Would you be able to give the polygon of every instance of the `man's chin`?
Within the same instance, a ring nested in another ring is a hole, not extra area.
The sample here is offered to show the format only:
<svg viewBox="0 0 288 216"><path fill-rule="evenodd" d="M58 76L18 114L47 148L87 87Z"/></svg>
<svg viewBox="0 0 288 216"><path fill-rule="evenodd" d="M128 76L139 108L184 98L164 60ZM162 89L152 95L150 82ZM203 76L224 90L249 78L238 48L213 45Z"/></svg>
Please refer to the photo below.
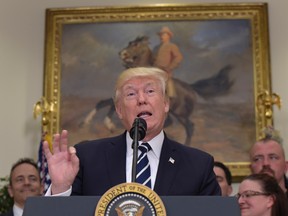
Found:
<svg viewBox="0 0 288 216"><path fill-rule="evenodd" d="M26 198L34 196L38 196L39 194L34 191L23 191L23 194Z"/></svg>

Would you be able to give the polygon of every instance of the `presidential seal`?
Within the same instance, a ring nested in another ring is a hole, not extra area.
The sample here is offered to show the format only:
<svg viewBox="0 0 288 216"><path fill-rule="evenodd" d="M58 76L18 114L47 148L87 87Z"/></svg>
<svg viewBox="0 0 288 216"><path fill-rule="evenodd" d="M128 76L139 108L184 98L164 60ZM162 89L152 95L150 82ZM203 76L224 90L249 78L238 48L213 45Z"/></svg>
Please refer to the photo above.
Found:
<svg viewBox="0 0 288 216"><path fill-rule="evenodd" d="M115 186L107 191L100 199L96 207L95 216L166 216L166 211L163 203L159 196L155 192L149 188L143 185L136 183L124 183Z"/></svg>

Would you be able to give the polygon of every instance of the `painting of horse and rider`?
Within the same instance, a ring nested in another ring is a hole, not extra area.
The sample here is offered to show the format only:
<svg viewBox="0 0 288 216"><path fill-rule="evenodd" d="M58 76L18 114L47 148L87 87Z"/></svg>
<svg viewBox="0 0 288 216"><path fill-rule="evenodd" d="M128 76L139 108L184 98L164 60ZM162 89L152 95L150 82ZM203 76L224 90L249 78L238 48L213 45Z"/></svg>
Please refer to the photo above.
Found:
<svg viewBox="0 0 288 216"><path fill-rule="evenodd" d="M210 153L218 160L229 162L238 161L248 161L248 148L255 139L255 125L253 65L251 38L251 28L247 20L208 20L204 21L175 21L163 22L99 23L63 25L61 57L62 61L60 119L61 128L70 130L70 143L74 144L85 139L93 139L115 135L124 132L121 124L116 115L113 103L113 86L118 74L126 68L142 66L153 66L161 68L168 73L169 79L167 91L170 99L170 111L165 124L165 130L167 135L186 145L202 149Z"/></svg>

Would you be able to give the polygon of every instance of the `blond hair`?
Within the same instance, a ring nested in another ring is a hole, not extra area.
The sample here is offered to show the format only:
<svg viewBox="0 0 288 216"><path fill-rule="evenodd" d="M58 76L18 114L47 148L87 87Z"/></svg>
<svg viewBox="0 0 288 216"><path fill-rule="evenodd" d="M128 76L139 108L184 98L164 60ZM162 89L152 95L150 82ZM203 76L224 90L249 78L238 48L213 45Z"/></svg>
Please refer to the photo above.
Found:
<svg viewBox="0 0 288 216"><path fill-rule="evenodd" d="M135 68L130 68L122 72L119 76L116 82L115 89L115 93L114 100L116 104L119 99L120 95L120 90L126 82L133 78L142 77L147 77L154 78L160 82L163 95L167 96L166 92L166 88L168 77L167 73L164 71L158 68L154 67L137 67Z"/></svg>

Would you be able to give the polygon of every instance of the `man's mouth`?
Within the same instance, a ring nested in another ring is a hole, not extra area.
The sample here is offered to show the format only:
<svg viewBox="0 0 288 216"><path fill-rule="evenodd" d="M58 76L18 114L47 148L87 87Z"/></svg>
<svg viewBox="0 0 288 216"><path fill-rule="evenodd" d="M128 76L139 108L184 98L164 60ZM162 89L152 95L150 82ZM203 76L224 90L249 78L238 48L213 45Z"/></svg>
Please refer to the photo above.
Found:
<svg viewBox="0 0 288 216"><path fill-rule="evenodd" d="M264 173L274 176L274 171L272 169L268 168L263 168L260 173Z"/></svg>
<svg viewBox="0 0 288 216"><path fill-rule="evenodd" d="M141 112L136 116L140 118L144 118L147 117L152 116L152 113L151 113L147 111L143 111L145 112Z"/></svg>
<svg viewBox="0 0 288 216"><path fill-rule="evenodd" d="M31 189L24 189L20 191L23 193L33 193L35 191Z"/></svg>

